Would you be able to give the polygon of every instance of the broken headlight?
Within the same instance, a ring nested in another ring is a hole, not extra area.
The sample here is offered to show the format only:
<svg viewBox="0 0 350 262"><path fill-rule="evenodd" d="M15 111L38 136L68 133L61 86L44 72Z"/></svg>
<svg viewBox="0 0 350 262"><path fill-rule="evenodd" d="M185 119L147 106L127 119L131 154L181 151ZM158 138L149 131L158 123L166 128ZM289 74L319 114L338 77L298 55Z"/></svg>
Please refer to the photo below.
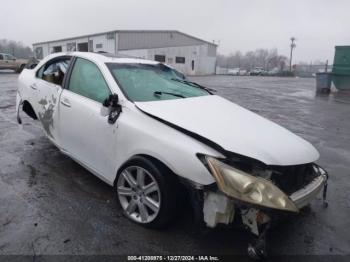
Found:
<svg viewBox="0 0 350 262"><path fill-rule="evenodd" d="M220 190L229 196L245 202L262 206L272 208L295 212L298 212L298 209L285 193L283 192L270 181L260 177L255 177L222 162L215 158L206 155L206 160L211 171L216 180Z"/></svg>

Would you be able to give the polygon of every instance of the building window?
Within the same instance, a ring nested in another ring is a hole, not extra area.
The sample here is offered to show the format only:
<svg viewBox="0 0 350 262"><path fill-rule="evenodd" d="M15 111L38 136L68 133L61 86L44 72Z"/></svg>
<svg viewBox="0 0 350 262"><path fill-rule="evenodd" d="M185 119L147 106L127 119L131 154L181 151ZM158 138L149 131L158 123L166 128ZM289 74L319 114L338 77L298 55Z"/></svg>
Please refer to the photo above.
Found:
<svg viewBox="0 0 350 262"><path fill-rule="evenodd" d="M114 39L115 37L115 33L113 32L111 33L107 33L106 38L109 39Z"/></svg>
<svg viewBox="0 0 350 262"><path fill-rule="evenodd" d="M41 47L36 47L35 50L35 55L36 59L43 59L43 48Z"/></svg>
<svg viewBox="0 0 350 262"><path fill-rule="evenodd" d="M96 48L103 48L103 44L101 43L97 44L96 43Z"/></svg>
<svg viewBox="0 0 350 262"><path fill-rule="evenodd" d="M155 61L161 62L165 62L166 57L164 56L166 55L155 55L154 58Z"/></svg>
<svg viewBox="0 0 350 262"><path fill-rule="evenodd" d="M176 63L185 64L185 57L176 57Z"/></svg>
<svg viewBox="0 0 350 262"><path fill-rule="evenodd" d="M52 53L55 53L62 52L62 46L54 46L52 49Z"/></svg>
<svg viewBox="0 0 350 262"><path fill-rule="evenodd" d="M78 43L78 51L84 52L88 52L88 42L81 42L83 43Z"/></svg>
<svg viewBox="0 0 350 262"><path fill-rule="evenodd" d="M76 51L76 43L74 42L70 43L67 43L67 50L68 52L72 52Z"/></svg>

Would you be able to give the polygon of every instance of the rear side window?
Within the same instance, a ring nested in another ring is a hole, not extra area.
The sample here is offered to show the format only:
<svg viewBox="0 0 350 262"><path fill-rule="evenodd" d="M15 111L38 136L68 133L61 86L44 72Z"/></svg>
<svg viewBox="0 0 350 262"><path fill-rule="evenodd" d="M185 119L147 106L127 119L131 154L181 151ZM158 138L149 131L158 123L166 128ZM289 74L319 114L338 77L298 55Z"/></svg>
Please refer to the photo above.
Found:
<svg viewBox="0 0 350 262"><path fill-rule="evenodd" d="M98 102L102 103L111 93L106 83L102 74L98 68L95 64L87 60L81 58L77 58L72 71L69 83L68 89L73 92Z"/></svg>
<svg viewBox="0 0 350 262"><path fill-rule="evenodd" d="M0 54L0 60L3 60L3 56L4 55Z"/></svg>
<svg viewBox="0 0 350 262"><path fill-rule="evenodd" d="M40 68L37 72L36 77L41 79L47 82L62 86L63 80L68 68L71 61L71 57L62 57L64 58L57 59L57 58L48 62Z"/></svg>

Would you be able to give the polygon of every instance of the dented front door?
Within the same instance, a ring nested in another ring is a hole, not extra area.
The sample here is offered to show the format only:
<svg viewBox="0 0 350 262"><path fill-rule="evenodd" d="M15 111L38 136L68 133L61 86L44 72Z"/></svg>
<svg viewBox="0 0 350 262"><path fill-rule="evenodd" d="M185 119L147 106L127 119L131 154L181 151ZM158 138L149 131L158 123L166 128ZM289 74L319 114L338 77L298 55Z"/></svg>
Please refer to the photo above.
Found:
<svg viewBox="0 0 350 262"><path fill-rule="evenodd" d="M114 173L115 144L117 133L117 125L112 125L108 123L108 116L102 113L103 102L111 93L109 88L99 68L93 62L81 58L77 58L74 64L64 90L60 96L59 111L60 118L59 122L60 126L60 136L62 140L62 149L75 159L88 168L101 178L104 179Z"/></svg>

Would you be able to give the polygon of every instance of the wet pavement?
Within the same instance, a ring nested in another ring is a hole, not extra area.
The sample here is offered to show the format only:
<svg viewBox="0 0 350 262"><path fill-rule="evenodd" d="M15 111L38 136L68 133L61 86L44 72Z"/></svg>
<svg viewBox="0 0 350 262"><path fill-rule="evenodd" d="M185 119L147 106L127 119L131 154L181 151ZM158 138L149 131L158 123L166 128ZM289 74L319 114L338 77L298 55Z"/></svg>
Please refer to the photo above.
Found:
<svg viewBox="0 0 350 262"><path fill-rule="evenodd" d="M136 225L123 217L121 211L114 201L112 189L62 153L48 141L38 123L22 114L23 126L16 124L15 108L16 80L18 75L10 72L0 72L0 254L23 254L27 255L58 254L159 254L245 254L248 237L246 233L236 229L224 227L199 233L194 229L193 220L188 209L184 211L172 227L163 231L149 230ZM300 216L273 229L269 238L269 250L271 254L315 254L319 255L350 254L350 176L350 94L339 94L327 96L315 96L315 79L256 77L212 76L209 77L193 77L192 80L218 90L218 94L263 116L289 129L313 143L320 153L322 158L317 162L330 172L329 193L329 208L323 209L321 201L314 201L309 211L304 211Z"/></svg>

